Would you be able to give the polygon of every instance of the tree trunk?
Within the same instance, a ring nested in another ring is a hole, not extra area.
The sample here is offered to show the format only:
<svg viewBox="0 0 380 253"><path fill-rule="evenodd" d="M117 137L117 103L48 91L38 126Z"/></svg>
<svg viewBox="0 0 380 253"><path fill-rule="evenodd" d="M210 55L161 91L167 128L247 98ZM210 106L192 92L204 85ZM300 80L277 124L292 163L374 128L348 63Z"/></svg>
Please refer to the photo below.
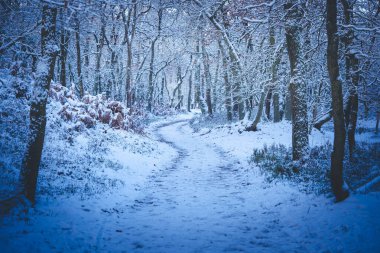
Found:
<svg viewBox="0 0 380 253"><path fill-rule="evenodd" d="M212 116L213 112L212 109L211 94L211 90L212 89L208 88L206 90L206 102L208 110L208 115Z"/></svg>
<svg viewBox="0 0 380 253"><path fill-rule="evenodd" d="M154 73L154 67L155 49L155 42L156 40L154 39L151 44L151 52L149 68L148 85L148 101L147 110L152 113L153 101L154 83L153 77Z"/></svg>
<svg viewBox="0 0 380 253"><path fill-rule="evenodd" d="M342 84L339 78L338 51L337 22L337 5L336 0L327 0L327 25L326 23L328 41L327 50L327 65L331 84L332 106L332 111L334 126L334 142L333 151L331 155L331 181L332 189L337 201L341 201L348 197L349 193L343 186L344 183L343 178L343 164L345 140L345 130L343 108Z"/></svg>
<svg viewBox="0 0 380 253"><path fill-rule="evenodd" d="M62 19L61 22L60 41L60 65L60 81L61 85L66 87L67 86L66 79L66 64L67 54L67 50L69 35L67 31L64 26L63 10L61 10Z"/></svg>
<svg viewBox="0 0 380 253"><path fill-rule="evenodd" d="M103 50L105 34L105 21L102 17L101 23L102 23L100 30L99 38L97 39L96 40L97 43L96 48L97 49L96 56L95 77L95 81L94 94L100 94L102 91L102 84L100 67L101 67L102 50Z"/></svg>
<svg viewBox="0 0 380 253"><path fill-rule="evenodd" d="M281 46L279 50L278 51L274 51L274 59L272 65L272 82L271 80L273 87L273 122L277 122L281 121L280 106L279 98L278 75L278 69L281 62L282 54L284 50L285 46ZM273 39L274 41L274 36Z"/></svg>
<svg viewBox="0 0 380 253"><path fill-rule="evenodd" d="M301 42L300 38L302 33L301 28L301 23L303 15L303 12L300 5L295 1L291 1L285 4L286 18L285 28L286 34L286 40L288 52L291 71L290 90L292 109L292 138L293 160L300 160L308 153L308 117L307 112L306 89L306 84L303 78L301 71Z"/></svg>
<svg viewBox="0 0 380 253"><path fill-rule="evenodd" d="M275 71L274 65L275 59L274 60L273 58L275 58L275 51L274 48L275 42L274 27L271 25L270 24L269 31L269 47L272 54L272 76L272 82L266 97L265 102L265 113L268 120L272 119L271 118L271 102L274 89L276 80L277 76L276 78L277 73Z"/></svg>
<svg viewBox="0 0 380 253"><path fill-rule="evenodd" d="M153 107L154 82L153 77L154 79L154 70L155 50L155 44L159 37L161 32L161 27L163 10L161 7L158 11L158 32L156 36L152 41L151 44L151 55L149 68L148 85L148 104L147 109L150 113L152 111Z"/></svg>
<svg viewBox="0 0 380 253"><path fill-rule="evenodd" d="M204 73L206 84L206 102L208 115L212 115L213 114L211 96L211 87L212 83L209 63L209 58L205 48L204 40L202 37L202 55L203 59Z"/></svg>
<svg viewBox="0 0 380 253"><path fill-rule="evenodd" d="M290 89L288 89L288 91L285 97L284 110L284 114L285 120L291 121L292 119L292 111L291 107L292 101L291 103Z"/></svg>
<svg viewBox="0 0 380 253"><path fill-rule="evenodd" d="M279 97L278 91L275 91L273 95L273 120L276 124L276 122L280 122L281 120L280 106Z"/></svg>
<svg viewBox="0 0 380 253"><path fill-rule="evenodd" d="M125 97L127 107L130 108L132 107L132 97L131 90L132 72L132 48L131 43L128 43L127 46L127 60L126 79L126 86L125 90L126 98Z"/></svg>
<svg viewBox="0 0 380 253"><path fill-rule="evenodd" d="M31 97L30 118L29 135L27 143L26 153L24 157L20 174L20 181L21 193L34 204L35 198L38 174L44 142L46 123L46 105L48 97L48 93L53 75L54 71L55 60L58 53L59 48L56 44L55 39L56 24L57 8L50 7L48 4L44 4L42 12L41 46L41 55L38 63L36 76L37 78L32 98Z"/></svg>
<svg viewBox="0 0 380 253"><path fill-rule="evenodd" d="M164 104L164 95L165 83L165 79L166 78L162 77L161 82L160 94L159 99L159 104L162 105Z"/></svg>
<svg viewBox="0 0 380 253"><path fill-rule="evenodd" d="M219 72L220 66L220 54L221 56L220 50L218 50L217 59L217 65L215 71L213 84L212 91L212 108L214 113L217 110L218 94L220 94L222 89L221 85L218 85Z"/></svg>
<svg viewBox="0 0 380 253"><path fill-rule="evenodd" d="M257 115L256 113L255 119L251 125L244 130L248 131L257 131L257 126L261 119L263 111L265 99L267 95L268 91L267 89L264 89L261 94L259 103L258 108Z"/></svg>
<svg viewBox="0 0 380 253"><path fill-rule="evenodd" d="M272 119L271 118L270 107L271 109L271 103L273 90L273 86L272 88L271 86L266 96L265 101L265 114L268 120Z"/></svg>
<svg viewBox="0 0 380 253"><path fill-rule="evenodd" d="M352 49L354 37L355 37L354 32L352 28L349 28L344 37L345 50L346 76L346 80L348 83L349 91L349 95L345 112L346 126L348 129L348 139L350 158L352 155L354 150L355 144L355 134L357 122L358 104L358 94L357 92L360 75L359 68L359 61ZM354 5L353 1L349 0L341 0L343 7L344 14L345 18L345 25L349 26L354 25L353 18L353 11Z"/></svg>
<svg viewBox="0 0 380 253"><path fill-rule="evenodd" d="M241 96L241 79L238 62L234 60L233 60L231 65L231 70L233 78L233 88L232 92L233 96L233 109L238 115L238 119L243 121L244 117L244 102ZM234 56L230 54L230 60Z"/></svg>
<svg viewBox="0 0 380 253"><path fill-rule="evenodd" d="M201 75L201 65L199 55L201 54L200 49L200 42L198 39L196 47L197 56L198 55L195 61L195 103L201 110L202 114L205 114L206 112L206 106L201 93L201 82L202 84Z"/></svg>
<svg viewBox="0 0 380 253"><path fill-rule="evenodd" d="M182 67L178 66L178 70L176 71L178 71L177 75L178 75L177 79L178 85L178 96L177 96L179 103L178 102L179 108L177 109L181 109L182 105L182 96L183 98L182 93L182 81L183 83L182 77L182 73L181 68Z"/></svg>
<svg viewBox="0 0 380 253"><path fill-rule="evenodd" d="M192 70L190 70L189 79L189 87L188 94L187 109L188 112L191 112L192 95Z"/></svg>
<svg viewBox="0 0 380 253"><path fill-rule="evenodd" d="M77 25L75 33L76 45L77 63L78 84L78 85L80 97L83 97L84 93L84 89L83 85L81 67L81 56L80 37L80 22L78 18L76 18L76 25Z"/></svg>
<svg viewBox="0 0 380 253"><path fill-rule="evenodd" d="M225 106L227 114L227 119L228 121L232 121L232 109L231 90L231 85L229 81L228 70L228 60L224 50L224 48L221 42L222 41L218 41L219 48L222 55L223 73L224 84L225 92Z"/></svg>
<svg viewBox="0 0 380 253"><path fill-rule="evenodd" d="M122 17L124 24L124 40L123 44L127 44L127 59L126 74L125 97L125 101L128 108L131 108L133 104L132 87L132 76L133 54L133 50L132 46L135 34L137 22L137 0L132 0L131 5L133 6L128 9L128 16L126 16L126 9L122 7L123 11L122 12Z"/></svg>

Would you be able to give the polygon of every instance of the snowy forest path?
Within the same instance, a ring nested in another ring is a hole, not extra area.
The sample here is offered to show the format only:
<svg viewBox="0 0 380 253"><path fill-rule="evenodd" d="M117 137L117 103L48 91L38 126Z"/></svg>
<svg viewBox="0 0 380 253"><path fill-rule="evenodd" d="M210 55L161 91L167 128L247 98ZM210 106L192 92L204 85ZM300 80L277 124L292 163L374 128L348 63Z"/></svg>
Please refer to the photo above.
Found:
<svg viewBox="0 0 380 253"><path fill-rule="evenodd" d="M160 141L164 142L177 150L178 154L171 166L162 169L151 176L146 184L141 190L141 198L136 199L133 204L128 207L121 219L130 223L126 228L128 235L127 239L133 252L165 252L229 252L244 251L260 244L265 247L265 240L269 238L270 227L264 226L257 240L252 240L252 230L259 229L249 225L261 214L268 216L264 206L256 205L255 196L252 192L247 172L239 161L216 146L202 141L202 137L194 134L188 122L183 120L162 125L156 129L156 135ZM268 226L276 225L276 212L270 212Z"/></svg>

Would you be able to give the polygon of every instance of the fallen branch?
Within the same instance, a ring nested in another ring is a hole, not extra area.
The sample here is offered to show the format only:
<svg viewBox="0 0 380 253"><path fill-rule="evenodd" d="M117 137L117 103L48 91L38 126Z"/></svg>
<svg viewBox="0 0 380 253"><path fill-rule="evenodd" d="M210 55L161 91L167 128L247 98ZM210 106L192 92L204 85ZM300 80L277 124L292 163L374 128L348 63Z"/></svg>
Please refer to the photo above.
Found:
<svg viewBox="0 0 380 253"><path fill-rule="evenodd" d="M321 117L314 123L313 127L319 130L320 131L322 126L326 123L332 119L332 110L330 109L326 114Z"/></svg>
<svg viewBox="0 0 380 253"><path fill-rule="evenodd" d="M368 192L370 188L377 184L380 184L380 176L378 176L368 182L364 185L360 187L355 191L358 193L364 193Z"/></svg>

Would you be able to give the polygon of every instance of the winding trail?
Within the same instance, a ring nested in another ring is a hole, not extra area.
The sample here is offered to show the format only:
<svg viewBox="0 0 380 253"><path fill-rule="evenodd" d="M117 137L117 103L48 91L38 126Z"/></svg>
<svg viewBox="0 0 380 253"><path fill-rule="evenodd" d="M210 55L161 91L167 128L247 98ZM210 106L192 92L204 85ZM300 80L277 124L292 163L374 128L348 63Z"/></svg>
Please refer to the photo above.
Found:
<svg viewBox="0 0 380 253"><path fill-rule="evenodd" d="M125 227L125 233L121 238L119 243L126 252L180 253L185 252L256 252L362 252L373 252L378 246L376 242L369 240L366 234L373 236L380 232L370 226L376 226L370 218L361 221L365 228L352 226L358 217L375 217L375 211L370 205L377 206L376 201L365 207L358 205L354 197L342 204L335 206L326 198L301 193L297 188L284 184L267 183L257 170L249 169L245 161L239 161L212 142L205 140L201 134L195 134L187 121L174 121L159 127L156 131L157 138L177 150L178 155L173 161L172 165L157 172L150 177L147 184L141 189L141 198L136 199L133 204L126 206L122 216L120 216L120 225ZM356 210L352 214L347 210Z"/></svg>
<svg viewBox="0 0 380 253"><path fill-rule="evenodd" d="M271 236L267 233L276 226L281 230L275 212L271 212L269 216L272 220L268 221L268 216L264 206L258 207L255 203L255 197L246 171L239 162L219 148L201 141L200 137L192 136L192 130L186 121L177 121L160 126L157 131L157 136L159 140L166 143L178 151L178 155L169 168L165 168L151 176L147 184L141 190L142 198L135 200L135 203L127 207L120 219L120 223L129 224L125 227L126 235L120 243L128 247L126 252L249 252L254 248L260 247L264 248L275 246L267 240ZM257 227L252 224L258 225L257 219L261 219L260 224L264 221L269 223L263 227ZM260 230L255 239L251 230ZM286 236L285 232L282 236Z"/></svg>

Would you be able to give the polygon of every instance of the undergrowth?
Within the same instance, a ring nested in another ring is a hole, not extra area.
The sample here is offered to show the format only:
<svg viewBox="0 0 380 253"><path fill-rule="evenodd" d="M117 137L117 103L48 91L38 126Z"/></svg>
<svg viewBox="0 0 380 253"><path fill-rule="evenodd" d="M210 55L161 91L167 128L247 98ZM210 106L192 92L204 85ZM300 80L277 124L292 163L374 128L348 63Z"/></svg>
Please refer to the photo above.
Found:
<svg viewBox="0 0 380 253"><path fill-rule="evenodd" d="M255 149L250 159L250 165L259 167L260 171L264 174L268 182L279 181L287 181L297 186L303 191L309 193L326 194L331 192L330 183L330 158L332 150L332 145L328 143L325 145L311 148L309 156L301 162L292 162L292 150L283 145L277 145L265 146L261 149ZM347 153L344 160L344 179L352 191L365 184L374 178L380 175L380 143L361 143L356 145L355 152L351 159Z"/></svg>

